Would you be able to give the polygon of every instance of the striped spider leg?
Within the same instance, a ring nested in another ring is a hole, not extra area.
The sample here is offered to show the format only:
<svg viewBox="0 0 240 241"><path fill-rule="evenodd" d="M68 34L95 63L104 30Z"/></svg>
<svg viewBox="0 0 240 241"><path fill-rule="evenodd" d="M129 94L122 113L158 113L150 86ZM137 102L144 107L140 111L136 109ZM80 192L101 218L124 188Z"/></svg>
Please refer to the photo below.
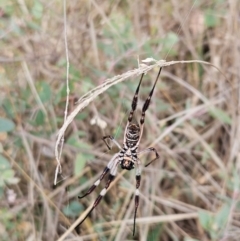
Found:
<svg viewBox="0 0 240 241"><path fill-rule="evenodd" d="M130 112L124 134L123 147L111 136L106 136L102 139L110 150L111 148L105 139L108 139L114 143L118 147L120 151L114 155L107 165L99 178L89 189L84 195L78 197L79 199L83 198L88 195L97 187L108 172L110 172L105 186L100 193L89 212L84 218L78 225L76 229L83 223L88 216L100 202L105 195L109 186L114 179L117 173L117 168L119 164L122 169L130 170L134 169L136 164L136 180L135 203L134 220L133 235L134 237L135 231L137 210L139 205L139 188L141 180L141 163L138 157L140 153L155 152L155 158L147 164L146 163L145 167L149 165L154 161L159 158L159 154L157 152L155 148L151 147L139 152L138 151L138 147L142 136L145 118L145 113L148 108L157 82L161 72L162 67L160 69L152 89L142 108L142 112L140 122L140 124L132 123L133 115L136 109L138 100L138 95L141 84L144 74L142 74L139 83L132 101L132 108Z"/></svg>

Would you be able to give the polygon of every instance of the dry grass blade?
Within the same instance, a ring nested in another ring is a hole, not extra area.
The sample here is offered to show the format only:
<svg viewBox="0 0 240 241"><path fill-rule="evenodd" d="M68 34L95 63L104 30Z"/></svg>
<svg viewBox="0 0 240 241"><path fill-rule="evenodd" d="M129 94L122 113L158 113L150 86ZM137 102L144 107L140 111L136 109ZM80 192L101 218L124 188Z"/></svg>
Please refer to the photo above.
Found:
<svg viewBox="0 0 240 241"><path fill-rule="evenodd" d="M194 212L192 213L175 214L171 215L165 215L150 217L138 218L136 219L136 223L141 224L161 223L170 222L174 222L183 220L194 219L198 218L198 213L196 212ZM122 222L122 220L117 220L119 221L111 221L110 225L108 221L108 223L101 223L102 226L117 225L121 224ZM130 220L125 220L123 221L127 224L133 224L133 219L128 219Z"/></svg>

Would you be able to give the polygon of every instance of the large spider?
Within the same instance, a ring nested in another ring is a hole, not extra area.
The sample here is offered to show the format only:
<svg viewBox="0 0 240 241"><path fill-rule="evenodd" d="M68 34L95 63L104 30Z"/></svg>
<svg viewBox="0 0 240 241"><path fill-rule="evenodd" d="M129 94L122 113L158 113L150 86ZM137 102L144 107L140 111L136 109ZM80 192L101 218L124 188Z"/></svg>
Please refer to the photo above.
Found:
<svg viewBox="0 0 240 241"><path fill-rule="evenodd" d="M82 224L87 217L100 202L102 198L106 193L108 188L115 177L117 173L118 164L120 164L121 168L129 170L134 169L136 164L136 180L135 203L134 222L133 233L133 237L135 233L135 223L137 211L139 204L139 189L141 178L141 163L138 157L139 153L154 152L156 157L144 166L146 167L154 161L159 158L159 154L157 152L155 148L151 147L141 151L138 151L138 147L142 136L145 117L145 113L149 107L150 101L152 96L158 79L162 68L160 68L156 79L152 89L142 108L142 112L140 121L140 125L132 123L133 115L135 110L136 110L138 98L138 94L140 87L144 74L144 72L141 76L140 81L132 101L132 110L131 110L128 118L128 122L125 129L123 145L122 147L112 136L104 136L103 139L108 148L111 149L106 140L106 139L110 139L118 147L120 151L114 155L105 168L103 172L99 178L89 189L84 195L78 197L79 199L83 198L88 195L99 185L101 181L110 170L110 172L106 184L95 201L91 209L84 219L80 222L77 228Z"/></svg>

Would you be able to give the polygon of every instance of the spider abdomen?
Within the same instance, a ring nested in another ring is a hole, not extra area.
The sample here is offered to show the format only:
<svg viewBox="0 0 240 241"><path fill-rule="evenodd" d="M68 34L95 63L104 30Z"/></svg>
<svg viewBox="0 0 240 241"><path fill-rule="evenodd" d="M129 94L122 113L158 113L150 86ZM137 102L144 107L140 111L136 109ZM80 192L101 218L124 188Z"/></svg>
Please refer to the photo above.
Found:
<svg viewBox="0 0 240 241"><path fill-rule="evenodd" d="M127 128L126 137L126 145L130 148L131 148L137 145L138 142L140 137L140 128L138 124L129 124L129 127Z"/></svg>

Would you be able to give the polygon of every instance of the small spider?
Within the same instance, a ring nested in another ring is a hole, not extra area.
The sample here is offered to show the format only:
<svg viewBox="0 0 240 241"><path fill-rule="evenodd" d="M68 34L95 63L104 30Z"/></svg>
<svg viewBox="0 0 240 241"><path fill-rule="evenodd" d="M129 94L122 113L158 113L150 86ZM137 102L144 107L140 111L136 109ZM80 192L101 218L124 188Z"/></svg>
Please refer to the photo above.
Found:
<svg viewBox="0 0 240 241"><path fill-rule="evenodd" d="M110 139L118 147L120 151L114 155L105 168L103 172L99 178L89 189L84 195L78 197L79 199L83 198L88 195L99 185L101 181L110 170L110 172L106 184L95 201L91 209L84 219L79 223L76 229L84 222L87 217L101 201L102 197L104 197L106 193L108 188L115 177L117 173L118 163L122 169L131 170L136 167L136 180L135 203L134 222L133 233L133 237L135 233L135 223L137 211L139 204L139 189L141 178L141 163L138 157L139 153L154 152L156 157L144 166L146 167L154 161L159 158L159 154L157 152L155 148L151 147L141 151L138 151L138 147L142 136L145 117L145 113L147 110L157 82L161 72L162 68L160 68L156 79L152 89L142 108L142 112L140 121L140 125L132 123L133 115L135 110L136 110L138 98L138 94L144 74L144 72L141 76L140 81L132 101L132 110L131 110L128 118L128 122L125 129L123 145L122 147L112 136L104 136L103 139L108 148L111 149L106 140L106 139Z"/></svg>

